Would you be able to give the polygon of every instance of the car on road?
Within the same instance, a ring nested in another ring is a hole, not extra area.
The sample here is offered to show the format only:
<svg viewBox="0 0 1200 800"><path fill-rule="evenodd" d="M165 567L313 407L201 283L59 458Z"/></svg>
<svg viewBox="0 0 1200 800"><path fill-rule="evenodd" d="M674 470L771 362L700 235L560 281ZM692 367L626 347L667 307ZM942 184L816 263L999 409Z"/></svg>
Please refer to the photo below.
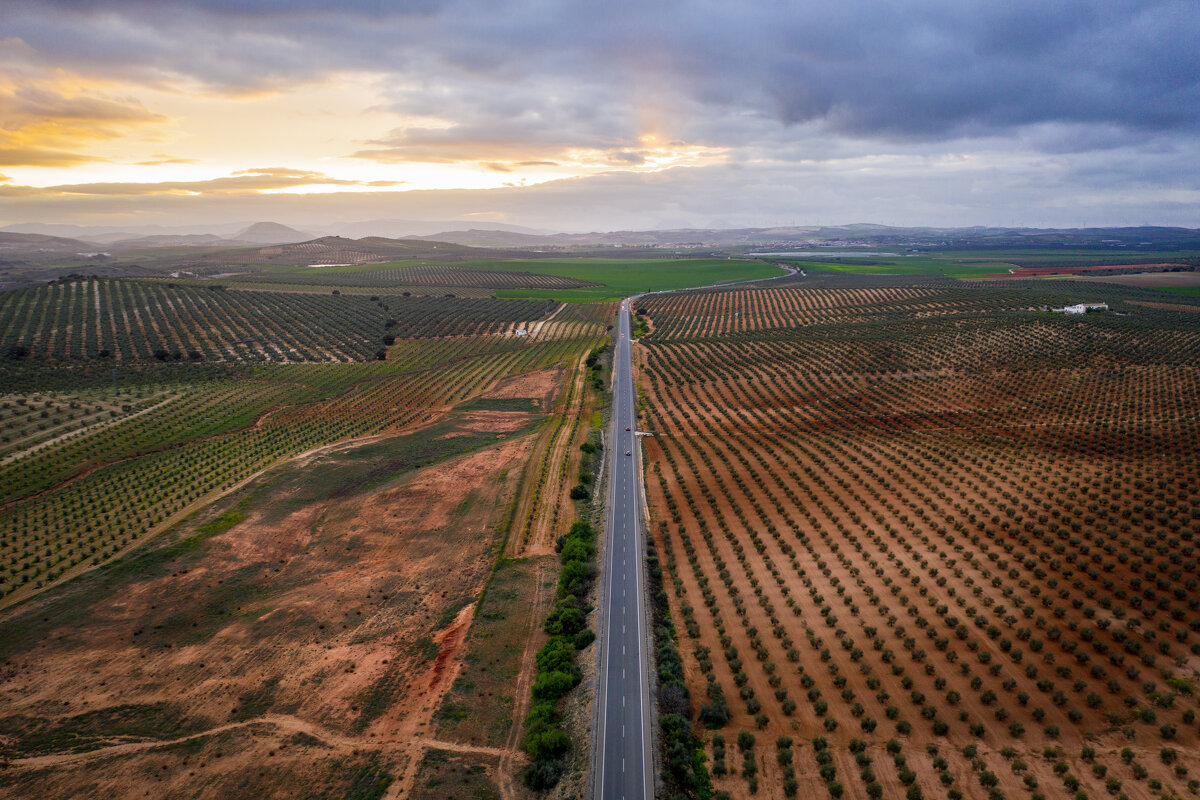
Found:
<svg viewBox="0 0 1200 800"><path fill-rule="evenodd" d="M631 455L631 451L626 451L625 454L626 456L630 456Z"/></svg>
<svg viewBox="0 0 1200 800"><path fill-rule="evenodd" d="M625 429L626 431L630 431L631 429L630 427L626 427Z"/></svg>

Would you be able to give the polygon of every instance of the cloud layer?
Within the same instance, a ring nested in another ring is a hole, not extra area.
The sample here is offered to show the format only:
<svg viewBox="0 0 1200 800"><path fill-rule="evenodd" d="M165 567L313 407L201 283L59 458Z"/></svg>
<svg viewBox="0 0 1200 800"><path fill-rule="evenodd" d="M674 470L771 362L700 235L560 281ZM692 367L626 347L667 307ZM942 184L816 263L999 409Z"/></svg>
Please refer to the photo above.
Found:
<svg viewBox="0 0 1200 800"><path fill-rule="evenodd" d="M653 164L656 154L699 147L722 153L726 168L697 167L718 192L736 192L743 204L755 185L801 181L847 187L864 210L848 219L878 217L895 174L941 195L912 198L931 210L986 183L999 195L980 210L1013 205L1040 180L1052 203L1075 204L1107 192L1113 215L1148 214L1147 191L1184 199L1199 190L1195 143L1200 127L1200 9L1193 0L1011 0L1004 2L848 0L838 4L696 0L594 3L541 0L423 0L417 2L237 0L11 0L0 9L0 64L10 75L7 95L0 91L0 166L80 164L91 158L85 143L161 123L160 114L112 87L137 86L237 97L289 90L345 73L367 73L379 78L381 108L397 120L389 134L349 138L328 156L382 164L473 162L503 171L522 165L580 163L617 170ZM66 71L108 88L88 96L24 78ZM139 161L173 163L186 159L147 153Z"/></svg>

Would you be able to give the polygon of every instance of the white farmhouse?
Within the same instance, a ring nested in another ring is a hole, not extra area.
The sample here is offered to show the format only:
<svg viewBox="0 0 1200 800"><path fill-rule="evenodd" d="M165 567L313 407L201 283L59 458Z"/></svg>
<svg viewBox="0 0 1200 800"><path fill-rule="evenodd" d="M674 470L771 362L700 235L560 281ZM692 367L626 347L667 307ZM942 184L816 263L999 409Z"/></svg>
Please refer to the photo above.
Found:
<svg viewBox="0 0 1200 800"><path fill-rule="evenodd" d="M1083 314L1091 312L1106 311L1110 309L1106 303L1082 303L1063 307L1061 311L1067 314Z"/></svg>

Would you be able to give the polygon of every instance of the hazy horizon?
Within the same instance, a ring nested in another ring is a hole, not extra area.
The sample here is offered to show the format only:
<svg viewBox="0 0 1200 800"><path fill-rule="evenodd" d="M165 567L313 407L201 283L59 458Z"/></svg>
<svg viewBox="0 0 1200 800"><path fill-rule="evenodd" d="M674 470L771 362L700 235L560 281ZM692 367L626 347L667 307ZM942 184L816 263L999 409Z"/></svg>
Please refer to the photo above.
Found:
<svg viewBox="0 0 1200 800"><path fill-rule="evenodd" d="M24 222L182 226L268 219L296 227L390 218L503 223L559 232L874 223L899 226L1085 227L1155 225L1200 227L1200 54L1200 9L1186 2L966 4L923 0L898 6L869 0L835 8L791 7L765 2L721 7L690 0L652 6L425 0L387 9L374 0L343 3L200 0L83 2L79 0L12 0L0 12L0 226Z"/></svg>

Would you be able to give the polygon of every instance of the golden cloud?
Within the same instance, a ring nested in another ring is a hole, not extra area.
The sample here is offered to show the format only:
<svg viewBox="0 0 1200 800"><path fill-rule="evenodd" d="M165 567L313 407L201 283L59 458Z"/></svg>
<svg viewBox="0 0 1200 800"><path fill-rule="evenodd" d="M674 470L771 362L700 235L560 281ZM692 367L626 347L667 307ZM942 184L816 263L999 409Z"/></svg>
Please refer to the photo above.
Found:
<svg viewBox="0 0 1200 800"><path fill-rule="evenodd" d="M165 122L167 117L149 111L133 98L112 98L77 87L69 89L59 87L50 81L18 76L20 80L0 81L0 119L4 120L0 133L0 166L64 167L104 160L78 151L92 142L109 140L126 135L130 128Z"/></svg>
<svg viewBox="0 0 1200 800"><path fill-rule="evenodd" d="M103 160L78 153L27 146L0 146L0 166L66 167ZM7 144L14 138L0 131L0 144Z"/></svg>
<svg viewBox="0 0 1200 800"><path fill-rule="evenodd" d="M281 167L237 171L228 177L197 181L134 182L111 182L61 185L44 187L16 186L0 186L0 196L16 197L21 196L53 197L86 196L124 197L165 195L188 196L241 196L308 186L387 187L401 185L404 181L361 181L335 178L320 172Z"/></svg>
<svg viewBox="0 0 1200 800"><path fill-rule="evenodd" d="M134 162L134 166L156 166L182 164L192 164L197 163L196 159L175 157L166 154L156 153L149 160Z"/></svg>

